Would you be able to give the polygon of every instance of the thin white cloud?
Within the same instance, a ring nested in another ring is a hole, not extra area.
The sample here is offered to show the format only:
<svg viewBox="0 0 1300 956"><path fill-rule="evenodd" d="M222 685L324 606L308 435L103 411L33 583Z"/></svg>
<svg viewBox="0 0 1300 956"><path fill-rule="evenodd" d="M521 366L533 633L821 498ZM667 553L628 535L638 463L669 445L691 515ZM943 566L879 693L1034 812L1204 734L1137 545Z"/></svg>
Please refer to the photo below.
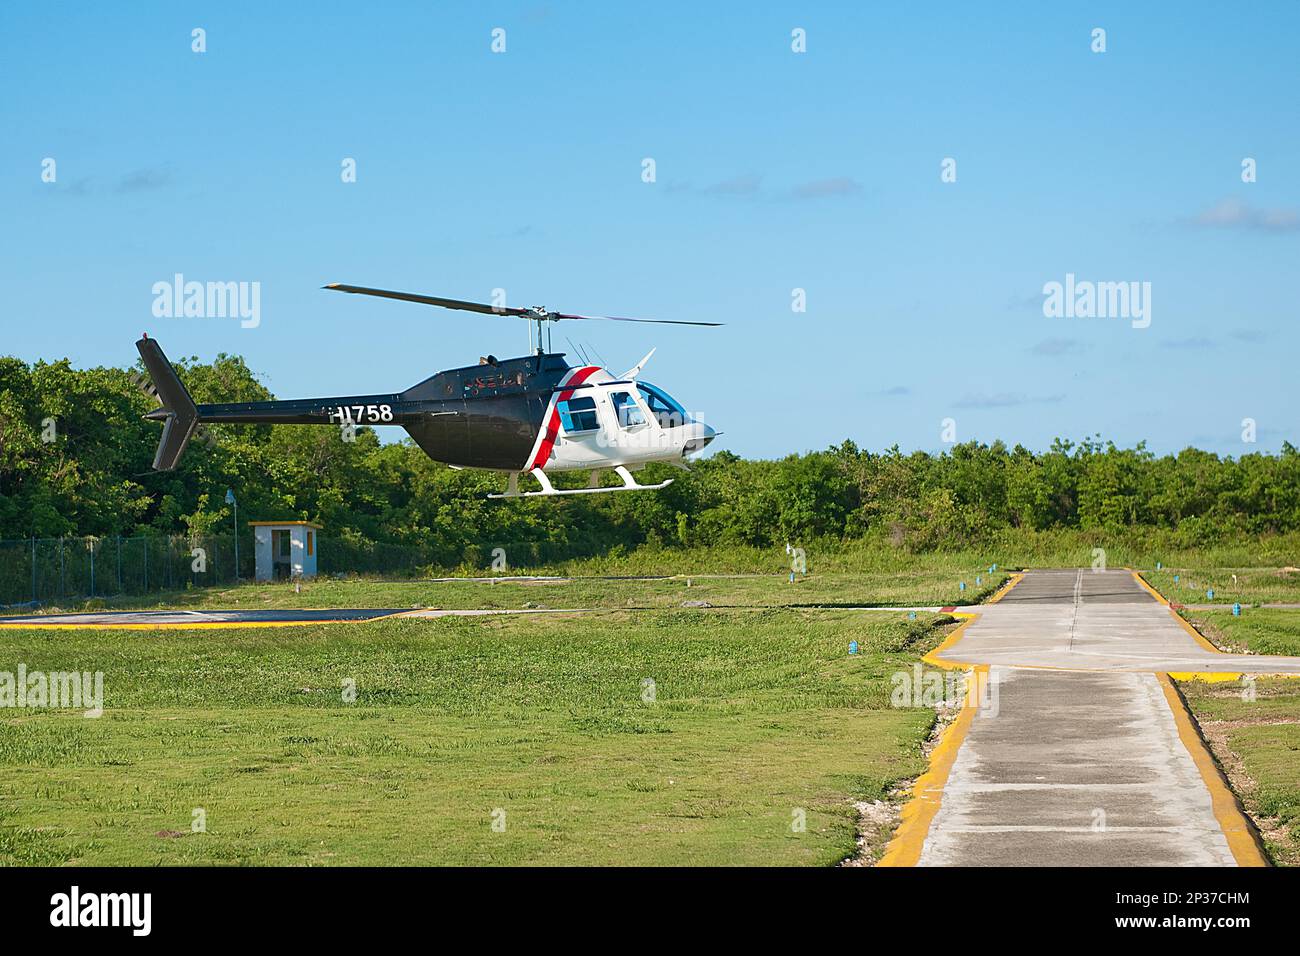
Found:
<svg viewBox="0 0 1300 956"><path fill-rule="evenodd" d="M1088 346L1079 340L1059 337L1055 337L1040 341L1030 349L1032 354L1040 356L1058 356L1079 354L1087 350Z"/></svg>
<svg viewBox="0 0 1300 956"><path fill-rule="evenodd" d="M162 188L168 185L171 180L171 174L167 169L159 168L143 168L129 173L122 177L116 188L116 192L123 193L146 191Z"/></svg>
<svg viewBox="0 0 1300 956"><path fill-rule="evenodd" d="M737 176L712 184L704 189L705 193L713 195L742 196L751 196L757 194L761 188L762 180L761 176L749 174Z"/></svg>
<svg viewBox="0 0 1300 956"><path fill-rule="evenodd" d="M671 194L739 198L764 198L768 200L791 199L801 201L810 200L844 198L862 194L863 186L851 177L836 177L812 181L792 186L765 190L763 176L751 173L738 175L700 187L695 186L688 181L675 181L666 184L666 191Z"/></svg>
<svg viewBox="0 0 1300 956"><path fill-rule="evenodd" d="M1300 210L1282 207L1268 208L1255 207L1239 199L1228 198L1199 213L1192 221L1197 226L1209 228L1238 228L1266 232L1291 232L1300 230Z"/></svg>
<svg viewBox="0 0 1300 956"><path fill-rule="evenodd" d="M970 394L954 404L959 408L979 409L1002 408L1028 405L1055 404L1063 400L1064 395L1031 396L1021 393L1002 392L990 394L982 393Z"/></svg>
<svg viewBox="0 0 1300 956"><path fill-rule="evenodd" d="M1163 342L1162 347L1166 349L1179 350L1205 350L1214 348L1215 343L1210 339L1203 337L1187 337Z"/></svg>
<svg viewBox="0 0 1300 956"><path fill-rule="evenodd" d="M793 197L800 200L827 198L836 198L856 195L862 193L862 186L854 179L847 177L836 177L809 182L798 185L792 191Z"/></svg>

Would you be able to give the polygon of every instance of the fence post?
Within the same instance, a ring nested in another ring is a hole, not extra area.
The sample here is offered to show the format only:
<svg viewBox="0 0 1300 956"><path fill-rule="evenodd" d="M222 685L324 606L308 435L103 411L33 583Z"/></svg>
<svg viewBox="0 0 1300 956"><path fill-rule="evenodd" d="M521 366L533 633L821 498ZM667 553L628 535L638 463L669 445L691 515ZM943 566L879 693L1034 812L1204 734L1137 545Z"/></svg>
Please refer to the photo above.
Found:
<svg viewBox="0 0 1300 956"><path fill-rule="evenodd" d="M37 581L37 540L33 534L31 551L32 567L32 601L34 605L37 601L38 588Z"/></svg>
<svg viewBox="0 0 1300 956"><path fill-rule="evenodd" d="M120 533L117 536L117 567L118 589L119 595L123 592L122 569L122 539Z"/></svg>
<svg viewBox="0 0 1300 956"><path fill-rule="evenodd" d="M93 538L86 541L90 552L90 592L89 596L93 598L95 594L95 563L94 540Z"/></svg>
<svg viewBox="0 0 1300 956"><path fill-rule="evenodd" d="M65 590L65 558L64 539L61 535L59 542L60 576L59 596L61 598Z"/></svg>
<svg viewBox="0 0 1300 956"><path fill-rule="evenodd" d="M143 593L148 593L148 535L141 538L143 547L144 557L143 568L144 566L143 581Z"/></svg>

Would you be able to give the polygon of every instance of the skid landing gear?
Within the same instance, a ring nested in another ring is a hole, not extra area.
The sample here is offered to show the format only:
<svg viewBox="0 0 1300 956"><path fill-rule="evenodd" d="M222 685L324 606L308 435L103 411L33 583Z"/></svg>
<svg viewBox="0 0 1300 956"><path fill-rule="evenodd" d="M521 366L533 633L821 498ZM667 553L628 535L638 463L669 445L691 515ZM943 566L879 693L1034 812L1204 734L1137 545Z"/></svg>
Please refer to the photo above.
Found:
<svg viewBox="0 0 1300 956"><path fill-rule="evenodd" d="M619 465L613 469L623 481L623 485L606 487L600 486L600 470L591 470L588 487L575 489L555 489L541 468L534 468L529 472L541 484L541 490L520 492L518 485L519 472L513 472L509 474L507 490L503 493L488 495L492 499L541 496L553 496L661 489L672 483L673 479L650 485L639 484L625 466Z"/></svg>

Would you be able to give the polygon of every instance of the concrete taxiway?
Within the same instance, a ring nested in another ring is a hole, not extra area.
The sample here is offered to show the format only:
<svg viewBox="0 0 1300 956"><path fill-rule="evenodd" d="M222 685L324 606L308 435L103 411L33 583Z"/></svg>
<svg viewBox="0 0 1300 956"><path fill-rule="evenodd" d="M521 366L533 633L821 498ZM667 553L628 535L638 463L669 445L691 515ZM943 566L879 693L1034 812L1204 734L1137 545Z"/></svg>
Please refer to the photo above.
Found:
<svg viewBox="0 0 1300 956"><path fill-rule="evenodd" d="M960 640L934 654L935 662L1094 670L1124 670L1150 672L1300 673L1300 658L1257 655L1224 655L1169 610L1167 604L1130 571L1046 570L1029 572L996 603L971 609L980 615L965 628Z"/></svg>
<svg viewBox="0 0 1300 956"><path fill-rule="evenodd" d="M940 667L969 667L977 689L932 753L930 770L917 781L882 865L1093 865L1118 866L1195 865L1265 865L1254 833L1206 748L1169 674L1300 674L1299 658L1221 654L1184 622L1136 575L1127 571L1029 571L992 604L974 609L962 629L926 660Z"/></svg>

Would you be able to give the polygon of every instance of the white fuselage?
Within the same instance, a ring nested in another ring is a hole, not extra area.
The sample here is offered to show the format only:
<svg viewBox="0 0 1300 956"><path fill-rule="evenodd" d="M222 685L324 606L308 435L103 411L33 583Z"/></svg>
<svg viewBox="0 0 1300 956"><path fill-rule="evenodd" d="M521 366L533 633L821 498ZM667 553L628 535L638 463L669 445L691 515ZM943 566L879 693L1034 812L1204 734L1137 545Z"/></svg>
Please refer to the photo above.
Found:
<svg viewBox="0 0 1300 956"><path fill-rule="evenodd" d="M690 417L666 392L646 383L615 379L604 369L589 366L572 369L552 396L528 465L548 471L592 470L625 466L632 471L652 461L682 462L688 454L702 449L716 434L711 427Z"/></svg>

